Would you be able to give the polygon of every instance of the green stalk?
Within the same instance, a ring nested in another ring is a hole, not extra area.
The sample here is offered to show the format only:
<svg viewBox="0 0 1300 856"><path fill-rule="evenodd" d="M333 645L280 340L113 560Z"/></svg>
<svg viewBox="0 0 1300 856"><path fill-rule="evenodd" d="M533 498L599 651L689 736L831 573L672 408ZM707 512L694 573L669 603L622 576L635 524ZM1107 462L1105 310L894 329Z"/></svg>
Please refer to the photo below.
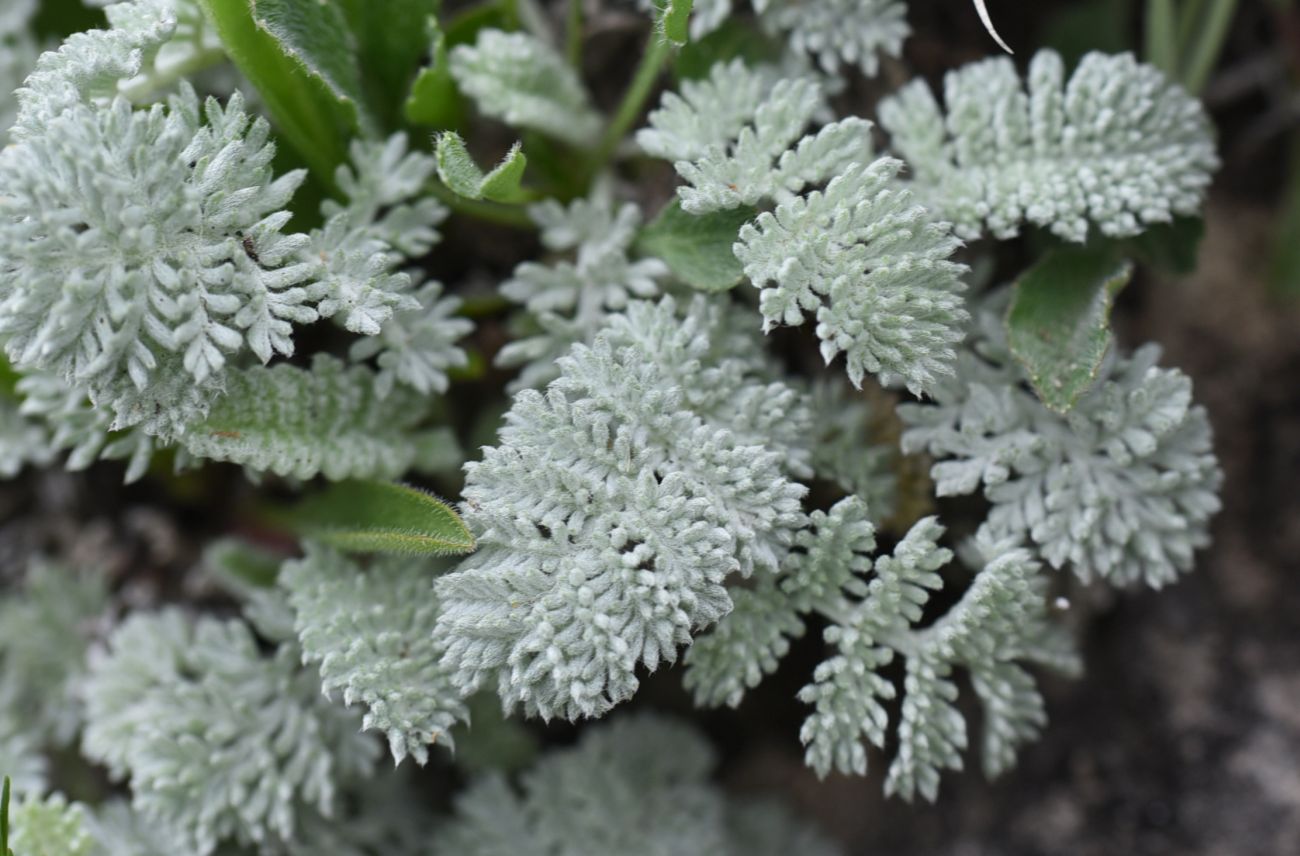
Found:
<svg viewBox="0 0 1300 856"><path fill-rule="evenodd" d="M608 125L595 153L593 174L598 173L610 159L614 151L640 115L644 105L671 53L671 44L657 32L652 31L642 60L628 89L613 118Z"/></svg>
<svg viewBox="0 0 1300 856"><path fill-rule="evenodd" d="M583 34L583 15L582 0L568 0L566 26L566 54L569 64L580 72L582 64Z"/></svg>
<svg viewBox="0 0 1300 856"><path fill-rule="evenodd" d="M1195 95L1203 89L1218 60L1237 6L1237 0L1211 0L1212 5L1206 14L1204 24L1197 29L1194 43L1184 45L1180 52L1185 58L1181 79L1187 90Z"/></svg>
<svg viewBox="0 0 1300 856"><path fill-rule="evenodd" d="M1177 75L1179 42L1174 0L1148 0L1145 27L1145 59L1171 78Z"/></svg>
<svg viewBox="0 0 1300 856"><path fill-rule="evenodd" d="M457 194L439 182L434 181L427 186L428 191L454 212L476 219L511 228L533 230L536 226L522 207L468 199Z"/></svg>

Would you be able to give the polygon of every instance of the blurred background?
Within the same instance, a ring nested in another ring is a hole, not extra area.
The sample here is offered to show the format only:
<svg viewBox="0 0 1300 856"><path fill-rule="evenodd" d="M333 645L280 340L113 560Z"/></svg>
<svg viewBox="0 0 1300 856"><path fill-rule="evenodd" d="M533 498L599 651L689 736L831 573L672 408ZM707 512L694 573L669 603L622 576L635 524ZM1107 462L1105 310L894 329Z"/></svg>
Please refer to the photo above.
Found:
<svg viewBox="0 0 1300 856"><path fill-rule="evenodd" d="M820 782L803 764L795 735L805 710L793 697L820 656L816 632L798 643L781 672L748 696L741 709L703 714L703 723L722 751L724 783L736 790L780 794L817 820L855 856L1289 856L1300 853L1300 1L1284 0L987 0L992 19L1023 61L1040 47L1055 47L1071 62L1089 50L1134 51L1203 96L1219 129L1223 166L1211 194L1195 273L1177 277L1143 270L1120 297L1114 318L1121 346L1156 340L1165 347L1165 361L1188 372L1210 414L1226 476L1223 511L1214 522L1214 545L1200 556L1196 571L1163 592L1143 590L1088 601L1077 618L1088 672L1080 681L1046 681L1050 725L1042 740L1024 749L1018 769L990 785L976 769L946 777L938 803L910 805L881 797L881 763L865 779L834 776ZM71 554L136 575L190 566L205 538L228 530L249 493L241 477L195 485L184 478L122 487L120 467L23 477L0 492L0 565L53 540L68 546ZM945 71L997 51L968 0L908 0L913 34L902 62L886 70L878 86L891 88L914 71L938 83ZM99 13L74 0L43 1L37 27L50 38L95 25ZM653 675L634 704L674 710L700 721L681 689L679 672ZM642 39L643 18L634 16L634 28L613 27L607 40L594 39L590 65L629 62L628 46ZM449 236L449 246L493 244L502 271L535 248L503 243L491 232ZM868 110L877 90L845 93L846 107ZM548 740L567 741L571 728L536 729ZM1024 248L1010 247L1006 271L1015 270ZM599 89L601 68L585 69ZM448 258L448 281L460 261Z"/></svg>

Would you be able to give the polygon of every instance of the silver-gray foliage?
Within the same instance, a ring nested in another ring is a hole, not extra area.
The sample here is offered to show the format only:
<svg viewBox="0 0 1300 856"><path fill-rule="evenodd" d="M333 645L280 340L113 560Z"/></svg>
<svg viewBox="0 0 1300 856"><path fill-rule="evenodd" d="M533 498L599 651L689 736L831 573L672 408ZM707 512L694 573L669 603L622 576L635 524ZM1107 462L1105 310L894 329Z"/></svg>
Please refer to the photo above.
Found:
<svg viewBox="0 0 1300 856"><path fill-rule="evenodd" d="M707 780L716 762L709 744L691 729L663 718L621 717L586 732L577 746L550 753L523 775L517 789L499 774L480 779L458 798L454 816L436 833L433 852L439 856L582 856L586 854L619 854L623 856L664 856L693 853L715 856L833 856L838 850L806 826L797 823L779 806L731 799Z"/></svg>
<svg viewBox="0 0 1300 856"><path fill-rule="evenodd" d="M947 74L944 87L945 109L941 109L925 80L914 81L879 106L880 123L890 133L895 150L909 165L916 194L938 216L953 223L959 236L972 239L986 233L1002 239L1015 236L1023 222L1045 227L1068 241L1085 242L1092 224L1107 236L1131 236L1178 216L1198 213L1217 162L1211 124L1201 104L1150 66L1138 63L1131 55L1088 54L1066 82L1063 60L1052 50L1042 50L1031 60L1026 89L1009 58L982 60Z"/></svg>
<svg viewBox="0 0 1300 856"><path fill-rule="evenodd" d="M681 319L673 302L633 303L589 347L578 345L560 362L561 376L542 393L526 389L517 395L496 448L485 449L483 461L468 464L463 510L480 543L479 551L437 584L445 610L437 631L458 686L467 693L492 682L505 703L548 718L600 715L636 691L638 664L650 669L673 660L695 631L721 618L732 606L723 582L734 573L773 574L803 518L799 500L805 489L788 479L784 468L792 453L769 440L768 425L808 418L794 390L755 376L750 360L710 352L726 342L718 308L699 299Z"/></svg>
<svg viewBox="0 0 1300 856"><path fill-rule="evenodd" d="M442 652L432 637L439 610L428 562L404 557L378 558L365 567L332 549L308 543L306 557L286 563L277 578L294 612L294 624L305 662L319 666L323 691L348 705L361 704L367 709L361 727L385 733L394 759L400 763L408 754L421 764L427 763L429 746L436 744L454 748L450 727L469 716L463 700L439 662Z"/></svg>
<svg viewBox="0 0 1300 856"><path fill-rule="evenodd" d="M813 512L810 528L801 532L779 578L767 578L734 593L735 609L688 651L686 683L701 704L738 704L746 691L774 671L793 640L805 632L806 614L817 612L830 622L823 636L835 653L819 665L799 698L814 708L801 729L808 764L818 772L866 773L868 744L884 750L891 725L886 703L898 697L898 687L880 672L898 657L905 665L901 715L891 726L898 744L885 782L886 792L935 799L942 769L960 769L968 741L965 719L955 704L954 668L967 669L984 711L983 758L985 772L993 777L1013 764L1018 746L1035 737L1046 720L1042 698L1021 662L1042 664L1069 672L1079 668L1068 636L1046 617L1046 584L1029 552L1008 541L979 543L976 576L958 602L932 624L918 627L931 593L945 587L938 571L953 555L936 543L944 531L932 517L917 522L889 556L873 559L875 531L862 500L850 496L826 512Z"/></svg>
<svg viewBox="0 0 1300 856"><path fill-rule="evenodd" d="M300 655L293 644L281 644L269 655L263 654L249 626L240 619L190 618L174 608L157 613L132 615L112 634L105 649L94 653L84 689L88 719L82 746L86 756L105 765L115 778L129 780L134 808L153 821L173 828L191 854L209 854L224 840L271 847L296 838L300 816L334 811L338 782L371 770L380 747L359 731L359 718L322 698L317 677L299 666Z"/></svg>
<svg viewBox="0 0 1300 856"><path fill-rule="evenodd" d="M1010 355L997 311L984 311L958 364L958 374L934 390L932 403L903 405L898 411L906 426L903 449L929 452L936 460L931 472L940 496L982 492L993 505L985 525L996 538L1012 536L1033 543L1045 561L1056 568L1070 566L1082 579L1098 576L1120 584L1143 582L1158 588L1191 568L1195 550L1209 542L1208 521L1218 509L1222 474L1212 448L1211 430L1205 409L1193 403L1191 379L1178 370L1158 367L1159 347L1149 344L1128 357L1109 355L1095 384L1066 416L1049 411L1027 387L1024 373Z"/></svg>

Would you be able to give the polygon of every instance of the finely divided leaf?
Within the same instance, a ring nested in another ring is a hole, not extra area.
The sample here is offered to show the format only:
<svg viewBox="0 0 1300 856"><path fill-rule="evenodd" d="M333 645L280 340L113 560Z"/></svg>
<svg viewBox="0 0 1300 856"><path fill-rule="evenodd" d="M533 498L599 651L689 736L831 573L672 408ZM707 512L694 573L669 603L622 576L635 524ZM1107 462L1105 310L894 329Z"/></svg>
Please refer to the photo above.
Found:
<svg viewBox="0 0 1300 856"><path fill-rule="evenodd" d="M374 481L350 480L335 484L305 501L291 513L291 523L297 531L322 543L350 552L439 555L468 553L475 549L475 539L461 519L451 507L424 491L401 484Z"/></svg>
<svg viewBox="0 0 1300 856"><path fill-rule="evenodd" d="M1114 296L1130 281L1132 265L1104 251L1065 249L1052 252L1017 281L1007 321L1010 350L1018 362L1023 366L1036 392L1047 407L1060 414L1069 411L1094 381L1112 337L1108 322Z"/></svg>
<svg viewBox="0 0 1300 856"><path fill-rule="evenodd" d="M485 175L475 163L460 136L454 132L447 132L438 136L436 147L437 168L440 179L453 191L459 195L474 200L484 199L504 203L519 202L526 198L527 194L520 185L527 161L519 142L515 143L500 164Z"/></svg>
<svg viewBox="0 0 1300 856"><path fill-rule="evenodd" d="M696 289L707 292L726 291L740 282L744 274L743 268L732 249L741 226L753 218L757 211L748 207L720 211L698 216L684 212L679 200L673 199L641 233L636 246L640 252L661 259L677 278Z"/></svg>

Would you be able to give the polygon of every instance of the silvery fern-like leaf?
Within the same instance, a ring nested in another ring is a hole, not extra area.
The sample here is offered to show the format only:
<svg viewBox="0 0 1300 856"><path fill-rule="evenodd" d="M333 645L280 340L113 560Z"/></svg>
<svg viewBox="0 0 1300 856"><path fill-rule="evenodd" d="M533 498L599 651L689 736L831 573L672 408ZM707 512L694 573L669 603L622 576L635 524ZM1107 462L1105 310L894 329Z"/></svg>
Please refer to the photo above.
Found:
<svg viewBox="0 0 1300 856"><path fill-rule="evenodd" d="M18 370L48 370L87 390L96 405L114 409L117 428L143 424L153 433L169 437L202 413L218 393L228 354L248 349L261 360L292 351L291 324L317 318L305 281L313 269L296 258L308 238L280 233L290 214L282 209L303 177L297 172L272 181L269 125L246 115L238 94L224 107L211 100L202 108L192 90L186 89L168 103L137 113L120 97L104 108L77 103L0 154L0 179L7 187L0 204L5 286L0 287L0 326L10 358Z"/></svg>
<svg viewBox="0 0 1300 856"><path fill-rule="evenodd" d="M254 367L229 374L224 395L213 406L205 419L191 424L178 441L185 452L198 458L239 463L254 471L304 479L320 474L333 481L348 478L396 478L437 452L428 446L442 437L444 433L420 427L429 413L427 398L401 387L380 399L375 374L364 366L348 366L333 356L317 354L309 369L283 364L270 367Z"/></svg>
<svg viewBox="0 0 1300 856"><path fill-rule="evenodd" d="M30 794L11 805L9 846L13 853L23 856L93 856L95 843L87 831L85 807L77 803L70 803L60 794L41 797Z"/></svg>
<svg viewBox="0 0 1300 856"><path fill-rule="evenodd" d="M153 57L175 32L176 20L169 0L131 0L118 10L120 27L76 33L67 37L59 49L42 54L22 87L16 92L19 108L12 133L16 140L45 134L47 122L82 105L116 96L120 82L140 74L146 60Z"/></svg>
<svg viewBox="0 0 1300 856"><path fill-rule="evenodd" d="M944 529L931 517L917 522L892 553L871 563L865 555L871 544L864 511L850 498L820 521L819 539L811 542L785 583L796 598L832 620L824 638L837 652L817 667L813 680L799 696L814 707L801 732L809 765L823 775L832 770L862 774L866 772L866 743L883 748L890 725L886 702L896 697L897 687L879 672L898 657L904 658L904 694L896 734L899 745L886 780L886 792L935 799L942 769L960 769L967 742L966 722L955 703L959 691L950 674L956 666L970 670L977 694L985 706L985 769L993 776L1013 762L1016 746L1035 736L1045 720L1042 700L1031 677L1015 661L1036 662L1065 671L1077 671L1077 662L1063 633L1047 621L1045 581L1030 553L1008 541L980 543L981 568L960 600L933 624L918 629L925 603L944 583L937 570L951 559L951 552L936 544ZM836 538L833 528L847 525L859 528L856 537Z"/></svg>
<svg viewBox="0 0 1300 856"><path fill-rule="evenodd" d="M524 307L528 314L520 325L526 332L524 337L506 345L497 356L497 364L504 367L525 366L521 375L512 385L511 390L540 387L557 375L556 361L575 343L590 344L612 315L626 308L633 299L655 297L669 270L661 260L650 258L631 260L628 255L642 220L639 208L631 203L618 205L604 187L587 199L578 199L566 206L550 200L530 207L529 214L540 228L543 244L553 252L571 253L572 261L562 260L549 264L524 261L501 287L502 294Z"/></svg>
<svg viewBox="0 0 1300 856"><path fill-rule="evenodd" d="M707 853L713 856L763 856L796 853L812 856L834 856L836 849L809 828L795 822L779 805L756 805L730 799L707 779L716 762L710 747L695 731L669 720L642 716L619 718L586 731L576 746L552 751L521 777L518 790L497 773L477 781L456 800L455 816L441 826L433 842L436 856L497 856L524 852L538 856L573 856L598 853L625 856L660 856L664 854Z"/></svg>
<svg viewBox="0 0 1300 856"><path fill-rule="evenodd" d="M882 158L867 166L854 163L830 181L825 190L787 200L742 228L734 251L754 285L761 289L760 306L766 331L779 324L800 325L806 312L816 312L822 354L828 363L840 352L846 353L849 379L858 387L866 373L878 374L884 382L901 381L917 395L933 386L938 377L951 373L966 314L962 296L965 267L948 259L960 244L945 224L934 223L926 210L914 202L910 193L894 185L902 164L893 158Z"/></svg>
<svg viewBox="0 0 1300 856"><path fill-rule="evenodd" d="M902 442L905 451L926 451L937 460L931 472L940 496L982 492L993 505L986 525L995 537L1014 536L1031 542L1051 567L1071 567L1083 580L1098 576L1119 584L1145 583L1160 588L1191 567L1194 551L1209 542L1208 521L1218 509L1222 474L1212 448L1211 429L1204 408L1193 404L1191 380L1178 370L1158 368L1159 348L1148 344L1130 357L1110 357L1103 365L1098 380L1066 416L1048 410L1024 384L1027 379L1009 354L997 304L991 304L981 315L970 344L958 362L957 376L932 389L933 404L904 405L898 409L906 427Z"/></svg>
<svg viewBox="0 0 1300 856"><path fill-rule="evenodd" d="M55 458L57 451L51 440L48 428L40 422L26 417L21 411L19 402L5 396L0 398L0 477L10 479L17 475L26 465L44 466Z"/></svg>
<svg viewBox="0 0 1300 856"><path fill-rule="evenodd" d="M113 434L113 412L93 407L85 390L68 384L61 378L49 372L33 371L21 378L16 390L23 399L18 411L29 425L34 425L47 435L48 449L51 455L66 452L64 467L72 472L85 469L98 460L127 460L124 482L131 483L143 476L152 458L155 447L154 439L138 426Z"/></svg>
<svg viewBox="0 0 1300 856"><path fill-rule="evenodd" d="M462 303L458 297L443 296L441 283L429 281L410 294L420 306L397 311L383 323L377 335L358 339L349 349L349 359L357 363L374 357L378 368L375 378L375 392L381 399L387 397L399 384L424 395L446 392L449 383L447 370L468 365L468 355L455 343L470 333L475 325L468 319L454 316Z"/></svg>
<svg viewBox="0 0 1300 856"><path fill-rule="evenodd" d="M581 147L593 146L599 134L602 121L591 105L589 96L576 73L553 48L532 35L487 29L480 32L474 45L459 45L450 54L450 70L461 90L474 99L480 111L519 129L526 128L536 130Z"/></svg>
<svg viewBox="0 0 1300 856"><path fill-rule="evenodd" d="M188 844L183 835L165 824L149 818L132 809L125 799L112 799L95 807L85 818L86 828L97 845L96 854L130 854L134 856L173 856L184 851Z"/></svg>
<svg viewBox="0 0 1300 856"><path fill-rule="evenodd" d="M332 697L341 695L345 705L362 704L367 710L361 727L384 733L397 763L409 755L419 764L427 763L428 747L436 743L455 748L449 730L456 722L468 719L466 706L439 662L442 652L432 638L438 614L429 562L404 557L377 559L365 568L334 550L308 543L305 558L285 563L277 579L295 613L294 623L305 663L319 664L323 692Z"/></svg>
<svg viewBox="0 0 1300 856"><path fill-rule="evenodd" d="M747 69L738 59L731 63L715 65L706 81L683 84L683 95L666 94L661 107L649 115L650 128L637 132L637 143L650 155L673 161L676 171L690 185L677 190L684 210L696 214L754 204L771 198L781 202L844 171L849 165L871 159L870 123L853 117L824 125L816 133L805 136L805 129L826 107L822 86L810 77L773 77L770 71Z"/></svg>
<svg viewBox="0 0 1300 856"><path fill-rule="evenodd" d="M843 65L856 66L864 75L873 76L878 72L880 54L896 57L901 53L903 42L911 32L906 20L907 6L900 0L755 0L754 4L761 24L768 33L784 40L792 51L811 53L827 74L838 74Z"/></svg>
<svg viewBox="0 0 1300 856"><path fill-rule="evenodd" d="M0 693L6 712L17 719L23 729L41 740L61 747L73 741L82 723L82 707L78 688L84 679L87 648L108 612L108 596L104 582L96 573L76 573L67 568L36 559L30 562L21 587L0 600Z"/></svg>
<svg viewBox="0 0 1300 856"><path fill-rule="evenodd" d="M315 676L300 669L296 645L284 644L265 656L246 624L238 620L189 619L175 609L158 613L133 615L112 634L105 650L94 653L85 688L88 718L82 749L88 757L105 765L114 777L129 780L134 808L152 821L173 828L186 843L185 852L206 856L223 840L272 847L276 841L293 841L303 812L331 813L335 805L337 782L371 770L380 748L358 730L358 717L325 701Z"/></svg>
<svg viewBox="0 0 1300 856"><path fill-rule="evenodd" d="M12 0L0 14L0 144L7 142L9 129L16 117L18 104L15 92L35 65L38 53L35 44L35 40L29 30L29 22L36 8L35 0Z"/></svg>
<svg viewBox="0 0 1300 856"><path fill-rule="evenodd" d="M814 511L808 527L797 534L794 547L784 563L781 577L762 576L750 586L732 590L733 610L708 633L696 639L684 658L688 669L683 681L700 705L737 707L746 692L774 672L789 648L789 641L801 637L805 630L804 613L836 603L845 587L855 587L855 575L871 570L870 554L875 548L874 528L866 518L866 505L859 499L853 498L837 504L830 512Z"/></svg>
<svg viewBox="0 0 1300 856"><path fill-rule="evenodd" d="M958 234L967 239L986 234L1009 239L1028 221L1070 241L1085 242L1092 225L1108 236L1132 236L1155 224L1198 212L1217 162L1211 125L1200 102L1166 79L1156 68L1138 63L1131 55L1087 54L1067 83L1063 62L1055 52L1044 49L1032 59L1025 87L1008 58L987 59L949 73L945 80L945 109L941 109L925 81L912 82L879 106L880 123L890 133L895 151L908 162L917 196L940 217L953 222Z"/></svg>
<svg viewBox="0 0 1300 856"><path fill-rule="evenodd" d="M395 270L404 259L423 256L441 239L435 227L446 217L446 209L432 197L424 196L424 186L436 170L433 157L421 152L408 152L406 135L398 133L383 141L353 141L350 164L340 165L335 179L347 202L328 200L321 206L326 225L312 232L308 257L320 263L317 275L323 295L316 308L324 318L339 315L347 330L369 336L377 336L394 312L419 310L420 302L410 291L410 276Z"/></svg>
<svg viewBox="0 0 1300 856"><path fill-rule="evenodd" d="M482 462L466 464L465 519L478 536L480 550L437 584L445 608L437 630L458 687L466 694L493 680L504 703L547 718L599 715L632 695L638 684L636 667L671 662L695 630L716 621L732 607L722 582L732 573L773 572L803 518L799 500L805 488L788 480L783 472L790 451L750 441L755 411L741 405L757 387L785 402L791 419L807 418L790 392L748 373L720 371L721 355L706 363L720 324L702 298L680 319L673 302L631 304L624 315L615 316L591 348L579 345L560 361L561 375L543 394L528 389L517 394L496 448L486 448Z"/></svg>
<svg viewBox="0 0 1300 856"><path fill-rule="evenodd" d="M225 53L218 34L208 22L197 0L134 0L127 2L112 0L83 0L84 5L105 7L106 16L113 30L137 30L147 27L160 12L168 16L174 23L168 39L152 51L137 75L118 84L119 91L137 103L164 94L178 82L224 61Z"/></svg>

